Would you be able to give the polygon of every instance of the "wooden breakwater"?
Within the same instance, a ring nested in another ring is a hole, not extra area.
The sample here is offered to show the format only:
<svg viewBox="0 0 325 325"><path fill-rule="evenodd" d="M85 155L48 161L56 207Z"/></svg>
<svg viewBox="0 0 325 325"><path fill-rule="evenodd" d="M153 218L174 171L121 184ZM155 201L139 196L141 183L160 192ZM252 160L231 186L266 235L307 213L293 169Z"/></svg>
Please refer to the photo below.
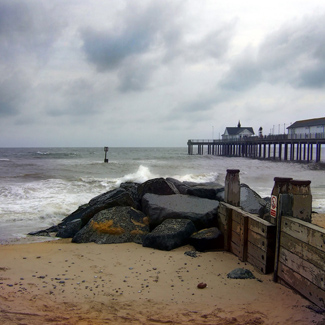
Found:
<svg viewBox="0 0 325 325"><path fill-rule="evenodd" d="M301 138L293 139L288 137L288 135L279 135L263 137L250 137L238 139L217 140L209 139L205 140L195 139L191 139L187 141L188 150L188 154L191 155L195 153L194 147L197 147L196 153L200 155L206 154L210 155L234 157L243 157L259 159L267 159L288 161L309 162L313 161L317 162L321 162L321 153L322 145L325 145L325 138L322 133L321 136L312 138Z"/></svg>
<svg viewBox="0 0 325 325"><path fill-rule="evenodd" d="M228 170L225 185L225 202L219 204L219 227L224 236L224 244L225 250L232 252L242 261L252 264L258 271L266 274L273 272L273 280L290 287L325 311L325 229L321 227L311 224L311 202L310 181L299 181L288 178L275 178L275 182L271 197L270 214L262 217L243 211L240 207L240 199L239 170Z"/></svg>

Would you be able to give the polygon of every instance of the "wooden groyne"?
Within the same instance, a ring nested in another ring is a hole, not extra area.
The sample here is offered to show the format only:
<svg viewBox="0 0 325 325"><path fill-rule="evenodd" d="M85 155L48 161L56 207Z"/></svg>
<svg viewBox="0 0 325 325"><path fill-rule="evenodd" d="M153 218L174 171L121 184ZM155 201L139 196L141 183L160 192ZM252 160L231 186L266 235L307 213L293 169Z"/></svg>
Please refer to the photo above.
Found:
<svg viewBox="0 0 325 325"><path fill-rule="evenodd" d="M188 154L190 155L194 154L194 147L197 147L197 154L201 155L206 154L210 155L234 157L243 157L259 159L267 159L304 162L320 162L322 145L325 145L325 137L291 139L286 135L277 135L279 136L257 137L250 137L242 139L212 140L213 139L203 140L188 140Z"/></svg>
<svg viewBox="0 0 325 325"><path fill-rule="evenodd" d="M220 202L218 213L218 221L219 227L224 236L224 248L237 256L243 262L248 262L261 272L266 274L273 272L273 280L290 287L319 307L323 311L325 311L325 283L324 279L325 261L325 229L311 223L312 219L312 199L309 181L275 177L271 195L270 214L259 215L248 213L240 208L240 193L239 170L227 170L225 185L225 202Z"/></svg>

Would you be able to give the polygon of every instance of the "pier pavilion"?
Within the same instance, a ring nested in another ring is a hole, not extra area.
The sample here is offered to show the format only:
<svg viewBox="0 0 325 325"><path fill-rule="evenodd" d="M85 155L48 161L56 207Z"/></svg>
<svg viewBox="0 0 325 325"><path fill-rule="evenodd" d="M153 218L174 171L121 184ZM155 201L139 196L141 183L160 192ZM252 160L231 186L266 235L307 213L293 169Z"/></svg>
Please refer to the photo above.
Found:
<svg viewBox="0 0 325 325"><path fill-rule="evenodd" d="M218 140L213 139L205 140L188 140L188 154L191 155L194 153L194 147L197 147L197 154L201 155L206 154L210 155L234 157L243 157L259 159L267 159L288 161L309 162L320 162L322 145L325 145L325 133L317 133L312 136L310 135L306 138L292 139L287 136L289 135L272 135L264 137L250 137L242 139Z"/></svg>

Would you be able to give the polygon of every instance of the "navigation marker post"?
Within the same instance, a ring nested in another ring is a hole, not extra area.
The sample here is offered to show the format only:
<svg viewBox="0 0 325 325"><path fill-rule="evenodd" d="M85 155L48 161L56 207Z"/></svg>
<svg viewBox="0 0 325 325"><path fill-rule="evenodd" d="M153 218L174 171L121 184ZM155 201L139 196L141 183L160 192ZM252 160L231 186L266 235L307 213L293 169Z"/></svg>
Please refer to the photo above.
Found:
<svg viewBox="0 0 325 325"><path fill-rule="evenodd" d="M108 163L107 153L108 151L108 147L104 147L105 157L104 159L104 163Z"/></svg>

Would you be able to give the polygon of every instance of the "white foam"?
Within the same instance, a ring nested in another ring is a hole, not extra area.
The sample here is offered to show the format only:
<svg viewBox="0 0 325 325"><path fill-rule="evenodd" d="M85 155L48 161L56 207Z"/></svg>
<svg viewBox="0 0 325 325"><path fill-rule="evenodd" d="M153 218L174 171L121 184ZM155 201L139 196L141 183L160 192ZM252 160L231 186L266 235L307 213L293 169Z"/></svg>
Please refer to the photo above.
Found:
<svg viewBox="0 0 325 325"><path fill-rule="evenodd" d="M195 174L177 175L173 176L173 178L177 179L184 182L184 181L200 183L213 182L217 181L218 175L218 173L205 173L203 174Z"/></svg>
<svg viewBox="0 0 325 325"><path fill-rule="evenodd" d="M140 165L138 169L135 173L131 173L124 176L115 180L115 185L118 186L122 183L125 182L129 182L142 183L150 179L159 177L159 176L152 173L151 172L148 167L141 165Z"/></svg>

